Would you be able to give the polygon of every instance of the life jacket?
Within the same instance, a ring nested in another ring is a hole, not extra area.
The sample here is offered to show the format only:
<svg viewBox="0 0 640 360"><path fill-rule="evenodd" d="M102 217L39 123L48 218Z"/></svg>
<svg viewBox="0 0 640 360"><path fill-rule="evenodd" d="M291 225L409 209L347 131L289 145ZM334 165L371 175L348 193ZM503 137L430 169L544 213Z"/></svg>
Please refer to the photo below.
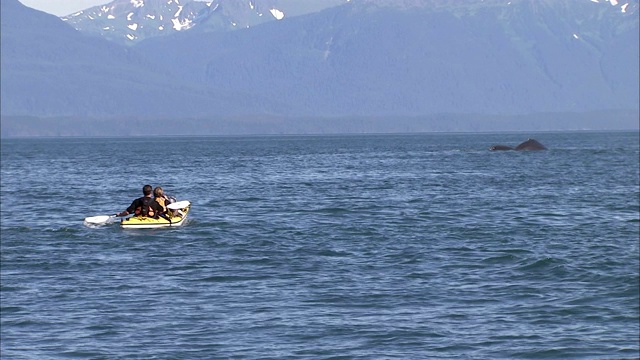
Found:
<svg viewBox="0 0 640 360"><path fill-rule="evenodd" d="M147 217L151 217L155 218L157 214L151 205L155 200L152 198L147 197L143 197L142 200L142 205L137 207L135 210L135 215L138 216Z"/></svg>
<svg viewBox="0 0 640 360"><path fill-rule="evenodd" d="M165 212L166 211L167 199L163 197L156 197L155 200L162 208Z"/></svg>

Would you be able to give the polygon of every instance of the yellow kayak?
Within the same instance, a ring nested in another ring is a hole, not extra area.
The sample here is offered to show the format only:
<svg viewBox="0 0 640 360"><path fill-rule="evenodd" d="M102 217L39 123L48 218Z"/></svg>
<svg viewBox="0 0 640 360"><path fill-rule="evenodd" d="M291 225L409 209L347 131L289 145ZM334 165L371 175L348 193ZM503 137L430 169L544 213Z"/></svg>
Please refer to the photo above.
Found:
<svg viewBox="0 0 640 360"><path fill-rule="evenodd" d="M134 216L121 220L121 228L136 228L140 229L147 228L175 227L183 225L191 208L191 204L187 201L181 201L179 202L170 204L169 208L177 211L175 215L166 214L166 217L153 218L149 217Z"/></svg>

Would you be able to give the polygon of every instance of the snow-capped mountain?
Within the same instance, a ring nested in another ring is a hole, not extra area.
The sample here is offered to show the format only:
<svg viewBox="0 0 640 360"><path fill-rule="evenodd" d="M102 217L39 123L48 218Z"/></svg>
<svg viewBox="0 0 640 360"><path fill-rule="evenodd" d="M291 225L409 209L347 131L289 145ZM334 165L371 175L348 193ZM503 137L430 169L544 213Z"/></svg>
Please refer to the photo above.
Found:
<svg viewBox="0 0 640 360"><path fill-rule="evenodd" d="M442 0L256 0L115 0L107 4L93 7L61 18L71 26L84 33L98 35L112 41L128 45L133 45L144 39L172 34L189 30L201 32L212 32L229 31L247 28L267 22L310 13L351 2L358 6L382 9L407 9L426 8L436 10L444 8L457 9L461 11L475 11L479 5L466 2ZM575 0L575 3L591 1L612 7L622 13L637 13L638 5L637 0ZM523 0L483 0L482 6L499 6ZM543 6L551 0L539 0L539 5Z"/></svg>
<svg viewBox="0 0 640 360"><path fill-rule="evenodd" d="M302 2L293 0L248 0L244 1L234 0L115 0L110 3L80 11L62 18L71 26L82 32L100 35L112 41L132 45L146 38L161 36L192 29L205 32L226 31L246 28L269 21L280 20L289 15L293 16L315 11L347 2L347 0L314 0Z"/></svg>
<svg viewBox="0 0 640 360"><path fill-rule="evenodd" d="M337 131L336 122L323 124L321 119L362 117L380 119L380 128L358 128L363 131L438 131L491 129L495 117L509 119L509 130L521 130L523 126L535 126L541 118L551 121L574 117L577 128L583 128L581 114L589 113L595 125L617 121L624 112L625 127L637 126L639 99L639 32L638 0L625 2L581 0L467 0L458 2L441 0L358 0L300 16L293 16L284 0L275 0L262 14L273 19L244 30L204 32L196 30L210 22L199 22L188 30L172 30L176 36L154 36L129 47L75 31L59 18L26 7L15 0L1 0L2 129L8 129L8 116L14 116L14 130L23 126L20 117L76 117L90 129L93 119L160 119L183 124L183 120L192 119L194 133L215 132L226 126L215 122L234 117L257 116L272 125L285 118L295 131ZM246 12L241 0L227 0L213 3L192 4L192 11L232 11L234 5ZM128 27L127 16L137 8L144 19L152 7L150 0L145 2L121 11ZM410 127L397 128L395 119L412 118ZM281 9L286 18L278 22L269 9ZM230 127L245 128L242 121L229 120ZM180 0L181 12L190 12L186 2ZM290 131L275 127L267 131Z"/></svg>

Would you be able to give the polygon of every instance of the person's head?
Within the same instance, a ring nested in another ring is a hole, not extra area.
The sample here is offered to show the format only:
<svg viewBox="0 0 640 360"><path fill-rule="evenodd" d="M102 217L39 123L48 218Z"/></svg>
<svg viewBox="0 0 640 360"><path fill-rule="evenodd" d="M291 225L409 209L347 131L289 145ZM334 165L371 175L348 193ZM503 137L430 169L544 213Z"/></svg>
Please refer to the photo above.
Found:
<svg viewBox="0 0 640 360"><path fill-rule="evenodd" d="M153 192L155 197L159 198L164 196L163 189L159 186L155 188Z"/></svg>
<svg viewBox="0 0 640 360"><path fill-rule="evenodd" d="M142 191L143 189L143 192L144 196L148 196L152 194L153 189L151 185L144 185Z"/></svg>

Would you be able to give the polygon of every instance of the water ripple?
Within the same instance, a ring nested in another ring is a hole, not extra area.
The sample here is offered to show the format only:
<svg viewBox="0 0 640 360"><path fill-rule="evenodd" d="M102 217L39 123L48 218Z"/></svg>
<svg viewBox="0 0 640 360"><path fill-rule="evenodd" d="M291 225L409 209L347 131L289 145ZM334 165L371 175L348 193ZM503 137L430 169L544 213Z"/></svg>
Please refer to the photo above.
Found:
<svg viewBox="0 0 640 360"><path fill-rule="evenodd" d="M47 359L52 358L105 359L297 358L506 359L522 358L603 359L637 358L640 309L638 134L557 133L537 135L553 149L544 153L492 153L486 145L522 137L516 134L142 139L77 139L3 140L0 274L1 352L3 358ZM113 224L91 229L82 224L83 217L122 211L149 181L195 204L184 228L128 231ZM166 150L167 143L189 151L155 168L156 154ZM143 149L135 156L112 157L113 147ZM87 194L99 199L87 207Z"/></svg>

